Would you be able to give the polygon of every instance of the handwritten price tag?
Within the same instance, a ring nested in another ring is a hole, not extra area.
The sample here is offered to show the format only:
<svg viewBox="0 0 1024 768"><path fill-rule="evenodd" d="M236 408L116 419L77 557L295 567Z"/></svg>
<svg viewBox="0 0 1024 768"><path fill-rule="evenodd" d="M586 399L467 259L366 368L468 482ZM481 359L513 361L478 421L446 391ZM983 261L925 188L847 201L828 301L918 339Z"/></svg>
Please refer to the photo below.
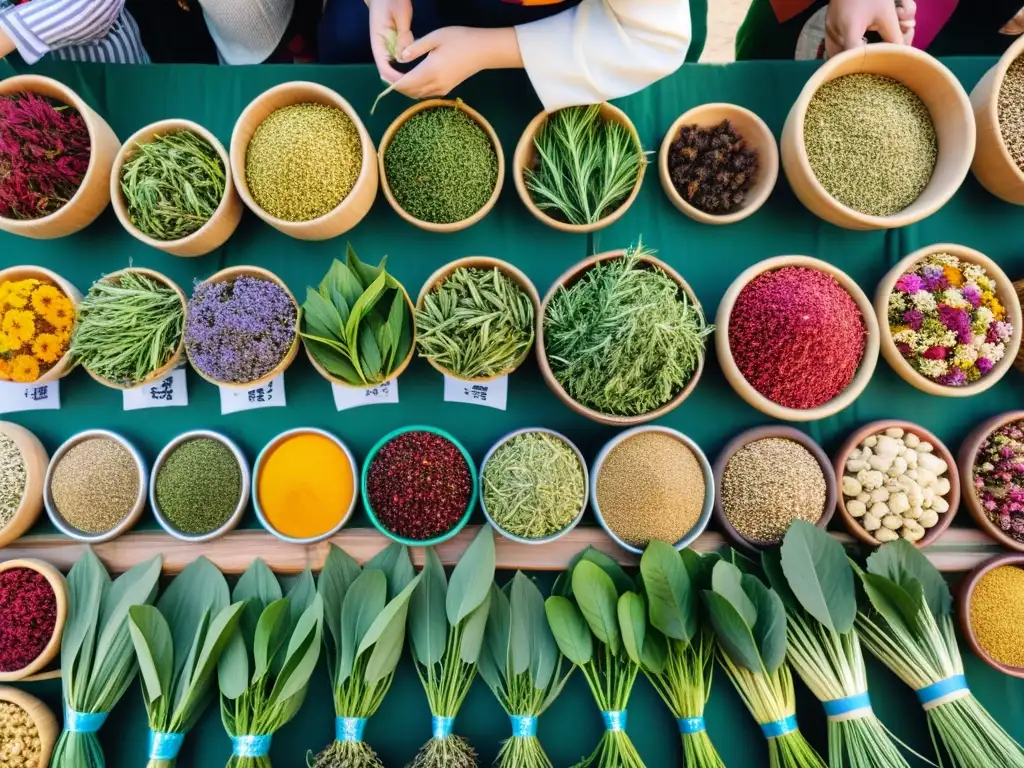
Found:
<svg viewBox="0 0 1024 768"><path fill-rule="evenodd" d="M179 367L163 378L142 386L123 391L123 410L128 411L140 409L188 405L188 396L186 376L186 370Z"/></svg>
<svg viewBox="0 0 1024 768"><path fill-rule="evenodd" d="M284 407L286 403L284 380L284 374L282 373L264 385L249 389L225 387L220 387L221 407L222 416L242 411L270 407Z"/></svg>
<svg viewBox="0 0 1024 768"><path fill-rule="evenodd" d="M332 389L336 410L341 411L359 407L373 405L399 403L399 397L397 380L389 380L380 384L369 387L348 387L332 384Z"/></svg>
<svg viewBox="0 0 1024 768"><path fill-rule="evenodd" d="M501 377L484 383L475 383L457 379L444 375L444 401L449 402L456 402L465 403L493 408L504 411L507 405L508 383L508 376Z"/></svg>
<svg viewBox="0 0 1024 768"><path fill-rule="evenodd" d="M0 382L0 413L40 410L56 410L60 408L59 380L45 384L27 384L12 382Z"/></svg>

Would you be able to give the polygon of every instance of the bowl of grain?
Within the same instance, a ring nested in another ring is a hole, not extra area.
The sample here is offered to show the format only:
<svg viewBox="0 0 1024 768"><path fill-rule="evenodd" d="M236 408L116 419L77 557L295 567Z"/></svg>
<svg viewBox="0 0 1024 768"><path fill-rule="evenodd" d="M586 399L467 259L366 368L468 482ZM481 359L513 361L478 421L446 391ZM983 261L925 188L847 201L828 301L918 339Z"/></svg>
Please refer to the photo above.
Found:
<svg viewBox="0 0 1024 768"><path fill-rule="evenodd" d="M38 518L43 508L43 496L44 480L49 459L44 446L36 436L24 427L10 422L0 421L0 547L4 547L27 532Z"/></svg>
<svg viewBox="0 0 1024 768"><path fill-rule="evenodd" d="M962 631L975 655L991 667L1007 675L1024 679L1024 646L1020 641L1024 617L1024 553L1006 553L983 562L966 576L958 592L958 614Z"/></svg>
<svg viewBox="0 0 1024 768"><path fill-rule="evenodd" d="M26 768L46 768L50 763L50 759L60 732L60 727L52 711L38 698L20 689L8 686L0 686L0 757L4 765L19 766Z"/></svg>
<svg viewBox="0 0 1024 768"><path fill-rule="evenodd" d="M1024 206L1024 107L1024 38L1020 36L1006 51L994 66L990 68L973 89L970 96L977 128L977 141L971 169L978 180L989 192L1007 202Z"/></svg>

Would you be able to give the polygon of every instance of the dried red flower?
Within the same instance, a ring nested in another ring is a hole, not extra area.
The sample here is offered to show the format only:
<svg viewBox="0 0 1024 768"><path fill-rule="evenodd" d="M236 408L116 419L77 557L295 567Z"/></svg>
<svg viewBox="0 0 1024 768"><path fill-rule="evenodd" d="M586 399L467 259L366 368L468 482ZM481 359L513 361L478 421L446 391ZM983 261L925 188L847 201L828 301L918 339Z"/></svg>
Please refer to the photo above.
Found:
<svg viewBox="0 0 1024 768"><path fill-rule="evenodd" d="M56 623L57 605L55 592L45 577L31 568L13 568L0 573L0 672L10 672L24 669L42 653L52 636Z"/></svg>

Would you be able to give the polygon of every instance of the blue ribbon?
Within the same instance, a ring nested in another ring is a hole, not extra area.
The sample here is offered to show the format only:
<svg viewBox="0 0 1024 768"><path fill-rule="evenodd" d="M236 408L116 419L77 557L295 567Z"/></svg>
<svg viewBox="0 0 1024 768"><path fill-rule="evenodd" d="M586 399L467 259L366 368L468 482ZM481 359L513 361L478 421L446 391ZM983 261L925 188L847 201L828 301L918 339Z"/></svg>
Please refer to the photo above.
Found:
<svg viewBox="0 0 1024 768"><path fill-rule="evenodd" d="M452 736L455 717L432 716L432 723L433 739L441 740Z"/></svg>
<svg viewBox="0 0 1024 768"><path fill-rule="evenodd" d="M163 732L149 730L149 752L148 759L153 760L176 760L185 737L185 733Z"/></svg>
<svg viewBox="0 0 1024 768"><path fill-rule="evenodd" d="M366 718L344 717L336 717L335 725L336 727L336 740L342 742L359 742L363 741L363 736L367 720Z"/></svg>
<svg viewBox="0 0 1024 768"><path fill-rule="evenodd" d="M255 758L268 756L271 745L272 734L265 735L244 735L231 737L233 752L233 756L242 757L251 757Z"/></svg>
<svg viewBox="0 0 1024 768"><path fill-rule="evenodd" d="M625 731L627 726L627 710L620 711L602 711L602 716L606 730L613 732L618 732Z"/></svg>
<svg viewBox="0 0 1024 768"><path fill-rule="evenodd" d="M528 715L509 715L510 719L513 738L527 738L536 737L537 733L538 719L536 716Z"/></svg>
<svg viewBox="0 0 1024 768"><path fill-rule="evenodd" d="M688 735L696 734L706 730L705 720L703 716L680 718L678 722L679 729L681 734Z"/></svg>
<svg viewBox="0 0 1024 768"><path fill-rule="evenodd" d="M842 698L828 701L823 701L822 704L828 719L833 720L849 714L858 710L865 710L859 717L865 717L871 714L871 703L869 693L865 692Z"/></svg>
<svg viewBox="0 0 1024 768"><path fill-rule="evenodd" d="M66 707L65 710L65 730L70 732L85 733L95 733L99 731L107 718L109 713L90 713L78 712Z"/></svg>
<svg viewBox="0 0 1024 768"><path fill-rule="evenodd" d="M762 724L760 726L765 737L769 739L781 737L797 730L798 726L795 714L779 720Z"/></svg>
<svg viewBox="0 0 1024 768"><path fill-rule="evenodd" d="M964 674L957 674L915 691L924 709L931 709L929 705L938 706L932 702L962 691L969 693L969 688Z"/></svg>

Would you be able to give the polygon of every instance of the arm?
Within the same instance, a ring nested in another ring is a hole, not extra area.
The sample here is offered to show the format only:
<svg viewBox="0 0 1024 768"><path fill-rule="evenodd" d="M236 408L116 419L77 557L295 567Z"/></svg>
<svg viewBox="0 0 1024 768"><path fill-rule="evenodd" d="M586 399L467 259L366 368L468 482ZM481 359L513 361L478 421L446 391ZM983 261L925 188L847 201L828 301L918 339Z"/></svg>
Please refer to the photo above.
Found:
<svg viewBox="0 0 1024 768"><path fill-rule="evenodd" d="M29 3L11 8L0 16L0 58L16 48L29 65L35 62L48 52L65 46L93 41L105 37L121 13L125 0L35 0Z"/></svg>

